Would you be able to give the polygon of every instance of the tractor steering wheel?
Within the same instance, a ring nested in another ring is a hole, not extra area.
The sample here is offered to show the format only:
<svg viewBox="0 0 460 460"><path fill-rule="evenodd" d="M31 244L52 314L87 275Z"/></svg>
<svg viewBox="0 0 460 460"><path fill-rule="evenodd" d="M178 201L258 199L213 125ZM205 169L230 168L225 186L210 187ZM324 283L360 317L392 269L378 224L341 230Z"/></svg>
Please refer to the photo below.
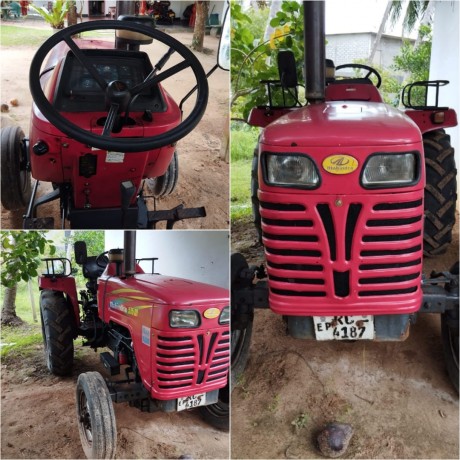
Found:
<svg viewBox="0 0 460 460"><path fill-rule="evenodd" d="M378 89L381 85L382 79L379 73L373 68L369 66L362 64L354 63L350 63L352 64L346 64L340 65L335 68L336 71L345 68L354 68L367 70L369 72L363 77L359 77L357 78L369 79L370 75L374 74L377 79L377 83L375 85Z"/></svg>
<svg viewBox="0 0 460 460"><path fill-rule="evenodd" d="M104 150L110 150L126 152L140 152L159 148L163 146L175 143L193 130L203 116L208 100L208 85L206 75L200 63L193 53L184 45L170 36L160 31L134 22L113 20L109 21L93 21L89 23L82 23L64 29L53 35L45 41L35 54L30 67L29 82L31 93L34 101L38 108L49 121L65 134L81 143ZM141 83L129 88L121 80L107 83L103 77L87 58L72 37L83 32L104 29L126 30L143 34L152 38L168 46L169 50L157 65L161 68L175 51L183 58L181 62L160 73L152 73ZM45 95L40 83L40 72L42 64L49 52L61 42L65 42L72 51L79 62L91 75L105 93L107 99L110 103L107 118L102 134L96 134L81 128L61 115ZM193 71L197 87L197 95L194 107L188 117L175 127L164 133L154 136L141 138L111 137L113 122L121 106L146 89L165 80L188 67Z"/></svg>

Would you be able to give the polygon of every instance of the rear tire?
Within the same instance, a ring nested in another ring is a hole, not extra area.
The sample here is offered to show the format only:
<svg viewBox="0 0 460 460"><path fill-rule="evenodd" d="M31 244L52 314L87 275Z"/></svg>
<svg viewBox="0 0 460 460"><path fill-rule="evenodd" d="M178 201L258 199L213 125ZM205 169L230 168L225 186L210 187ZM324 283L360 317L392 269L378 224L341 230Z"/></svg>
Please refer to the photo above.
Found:
<svg viewBox="0 0 460 460"><path fill-rule="evenodd" d="M155 197L158 198L171 194L174 190L176 186L178 179L178 173L179 169L177 152L175 151L172 158L167 170L164 175L156 178L147 179L147 186L152 192Z"/></svg>
<svg viewBox="0 0 460 460"><path fill-rule="evenodd" d="M88 372L79 375L77 383L76 393L77 417L80 437L85 455L90 459L111 459L115 457L117 437L116 422L112 401L105 381L99 372Z"/></svg>
<svg viewBox="0 0 460 460"><path fill-rule="evenodd" d="M0 152L1 158L1 201L4 208L11 211L24 208L29 202L31 195L31 180L30 171L27 171L27 155L26 148L23 142L24 136L22 129L18 126L7 126L1 130L1 148Z"/></svg>
<svg viewBox="0 0 460 460"><path fill-rule="evenodd" d="M253 327L253 314L246 323L245 327L237 329L231 328L231 381L232 389L238 381L245 369L248 359ZM248 264L244 257L239 253L235 253L231 255L231 290L243 286L239 278L241 271L248 268ZM233 307L232 309L232 324L237 324L238 320L233 312Z"/></svg>
<svg viewBox="0 0 460 460"><path fill-rule="evenodd" d="M66 300L61 292L50 290L42 290L40 296L40 309L42 324L42 332L44 343L45 356L48 369L52 374L62 376L69 375L72 371L73 365L74 347L73 340L75 336L75 322L73 316L72 308Z"/></svg>
<svg viewBox="0 0 460 460"><path fill-rule="evenodd" d="M449 244L452 240L452 230L455 223L456 185L456 173L454 157L454 151L450 143L450 136L442 129L423 134L426 170L425 205L424 244L424 253L428 256L434 256L445 253Z"/></svg>
<svg viewBox="0 0 460 460"><path fill-rule="evenodd" d="M219 390L219 398L217 403L206 406L199 407L199 410L204 420L212 426L220 430L227 431L229 430L229 386L227 382L227 386Z"/></svg>

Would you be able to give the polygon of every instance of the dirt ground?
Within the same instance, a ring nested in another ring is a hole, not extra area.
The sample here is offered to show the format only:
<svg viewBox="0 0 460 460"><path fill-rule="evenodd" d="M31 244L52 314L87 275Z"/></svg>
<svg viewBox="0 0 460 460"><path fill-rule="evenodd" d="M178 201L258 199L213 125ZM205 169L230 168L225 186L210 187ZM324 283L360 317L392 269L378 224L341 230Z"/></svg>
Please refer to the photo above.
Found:
<svg viewBox="0 0 460 460"><path fill-rule="evenodd" d="M268 310L256 310L248 367L232 393L232 420L231 443L232 458L324 458L317 449L315 440L318 433L328 422L337 421L351 424L354 432L348 451L342 458L459 459L459 428L458 395L451 385L445 368L440 335L439 315L420 315L411 330L409 338L403 342L327 342L303 341L286 336L282 318ZM242 252L248 259L250 264L260 264L263 260L262 247L258 244L252 221L232 225L232 252ZM425 260L425 273L429 274L432 269L448 269L458 257L458 225L454 235L454 241L446 256Z"/></svg>
<svg viewBox="0 0 460 460"><path fill-rule="evenodd" d="M63 378L50 375L45 364L42 345L38 345L24 358L8 358L2 361L1 370L1 459L12 458L45 459L56 458L86 458L80 443L77 421L75 401L75 390L79 373L96 370L105 375L103 367L99 359L99 354L87 349L77 348L74 369L71 377ZM196 410L177 413L144 413L135 408L129 407L127 403L114 404L118 436L116 458L136 459L151 458L176 459L186 454L195 459L206 459L229 458L229 437L227 433L216 430L204 422Z"/></svg>
<svg viewBox="0 0 460 460"><path fill-rule="evenodd" d="M182 203L186 207L204 206L207 214L206 218L184 220L174 226L179 229L227 229L229 225L228 209L229 185L228 163L221 158L221 147L224 137L224 129L228 124L228 101L229 73L218 68L209 79L209 100L206 112L198 126L187 136L178 142L177 150L179 157L179 179L177 187L170 196L159 199L156 204L157 209L171 209ZM28 69L36 49L29 47L9 47L1 46L2 61L8 64L1 67L1 102L10 105L9 112L1 115L2 127L13 123L20 124L27 137L29 128L30 110L32 101L28 86ZM186 70L167 80L164 85L177 102L196 84L191 70ZM207 73L215 64L219 38L206 35L204 45L207 53L195 53ZM22 216L25 211L11 212L2 209L1 220L2 228L22 228ZM39 209L38 217L53 216L55 220L55 228L60 228L59 206L57 201L43 206ZM167 31L183 43L189 45L192 37L191 33L171 28ZM151 59L154 63L159 59L158 46L154 44L141 47L144 51L156 57ZM40 183L39 196L51 190L51 183ZM194 101L193 95L184 105L185 115L192 109ZM14 98L18 99L19 105L11 108L9 101ZM171 64L178 62L174 56L170 60ZM149 203L149 208L153 210L153 203ZM164 224L159 224L158 228L164 228Z"/></svg>

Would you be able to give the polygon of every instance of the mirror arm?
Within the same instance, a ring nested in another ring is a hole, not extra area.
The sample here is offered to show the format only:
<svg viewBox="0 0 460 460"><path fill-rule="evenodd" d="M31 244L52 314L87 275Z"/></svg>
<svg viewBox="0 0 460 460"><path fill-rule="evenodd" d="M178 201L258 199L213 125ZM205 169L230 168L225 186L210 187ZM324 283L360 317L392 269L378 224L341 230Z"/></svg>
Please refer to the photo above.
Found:
<svg viewBox="0 0 460 460"><path fill-rule="evenodd" d="M182 108L183 105L189 98L197 89L197 85L195 85L184 97L181 101L179 105L179 108L182 114L183 111ZM214 72L217 68L219 68L218 64L215 64L210 71L206 74L206 78L208 79Z"/></svg>

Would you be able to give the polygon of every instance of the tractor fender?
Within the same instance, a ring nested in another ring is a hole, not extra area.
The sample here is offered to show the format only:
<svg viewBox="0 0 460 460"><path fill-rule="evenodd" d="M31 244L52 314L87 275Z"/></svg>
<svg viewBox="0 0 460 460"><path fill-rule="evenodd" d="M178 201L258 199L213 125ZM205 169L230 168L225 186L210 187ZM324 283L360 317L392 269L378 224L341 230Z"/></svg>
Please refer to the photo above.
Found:
<svg viewBox="0 0 460 460"><path fill-rule="evenodd" d="M77 328L80 326L80 321L79 308L76 285L75 279L72 277L39 277L39 290L47 289L62 292L66 295L72 306L74 316L75 324Z"/></svg>
<svg viewBox="0 0 460 460"><path fill-rule="evenodd" d="M422 135L430 131L438 130L444 128L454 127L458 125L457 116L455 110L449 108L445 109L440 108L435 110L406 110L404 113L410 118L414 121L420 130ZM444 113L444 121L435 123L435 115L440 113Z"/></svg>

